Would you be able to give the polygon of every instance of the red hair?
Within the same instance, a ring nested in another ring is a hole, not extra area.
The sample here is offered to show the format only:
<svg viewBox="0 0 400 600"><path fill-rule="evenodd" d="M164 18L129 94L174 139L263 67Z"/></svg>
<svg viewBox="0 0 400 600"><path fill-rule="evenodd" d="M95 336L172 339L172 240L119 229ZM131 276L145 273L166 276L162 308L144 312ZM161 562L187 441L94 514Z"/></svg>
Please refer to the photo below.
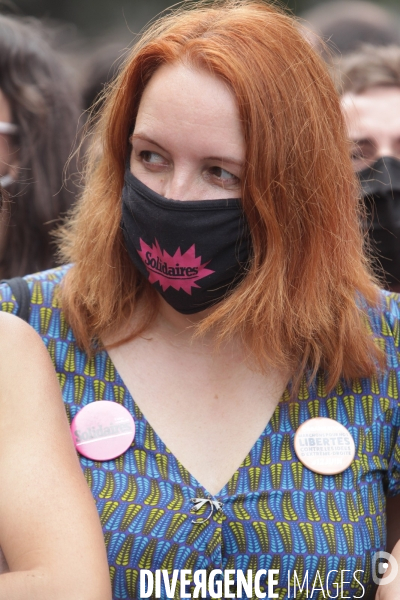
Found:
<svg viewBox="0 0 400 600"><path fill-rule="evenodd" d="M198 326L199 334L213 327L219 340L240 334L259 365L290 366L296 384L306 368L327 370L330 389L342 375L347 379L373 374L381 358L365 324L365 316L356 301L361 296L369 307L377 303L377 290L363 252L363 237L360 231L358 189L352 169L338 98L325 66L303 37L294 19L266 3L243 0L230 0L219 2L199 2L189 9L178 9L150 26L128 56L115 83L106 94L105 103L88 160L85 190L62 234L62 257L73 264L62 290L63 307L79 344L89 352L94 340L100 340L106 332L120 328L134 314L140 298L143 316L140 333L150 324L157 311L157 294L133 266L125 250L121 228L121 195L125 165L129 152L128 137L133 128L143 90L160 65L179 61L213 73L228 83L238 101L247 151L243 173L242 202L251 230L254 254L246 277Z"/></svg>

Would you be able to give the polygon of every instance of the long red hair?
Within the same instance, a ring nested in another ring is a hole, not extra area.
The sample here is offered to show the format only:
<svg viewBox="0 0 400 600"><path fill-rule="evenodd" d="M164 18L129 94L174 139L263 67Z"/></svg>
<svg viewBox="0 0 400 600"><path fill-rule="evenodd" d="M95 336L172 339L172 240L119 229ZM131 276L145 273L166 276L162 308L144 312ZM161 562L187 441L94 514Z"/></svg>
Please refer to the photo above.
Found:
<svg viewBox="0 0 400 600"><path fill-rule="evenodd" d="M89 352L105 333L122 327L140 304L144 309L139 334L150 324L157 311L157 294L131 263L124 246L121 228L121 195L125 165L129 151L128 138L133 126L144 87L161 64L179 61L211 71L228 83L237 100L244 131L247 153L243 174L242 203L252 232L253 258L245 279L198 325L198 334L212 328L220 341L239 333L259 365L290 366L296 385L305 369L326 369L330 389L341 376L349 379L374 373L380 355L367 329L364 314L358 304L360 296L369 307L377 303L377 289L363 251L358 190L351 164L345 129L336 92L323 63L303 37L294 19L266 3L247 0L230 0L219 2L200 2L167 15L152 24L130 52L114 84L109 88L88 157L85 190L71 217L61 233L62 258L73 263L62 290L62 304L79 344Z"/></svg>

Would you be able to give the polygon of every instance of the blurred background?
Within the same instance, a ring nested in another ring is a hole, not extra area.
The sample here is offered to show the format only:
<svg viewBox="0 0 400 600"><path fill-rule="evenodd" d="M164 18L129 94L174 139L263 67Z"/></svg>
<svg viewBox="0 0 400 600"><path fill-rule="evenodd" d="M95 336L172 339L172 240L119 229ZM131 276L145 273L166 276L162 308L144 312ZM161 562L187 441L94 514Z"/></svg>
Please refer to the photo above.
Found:
<svg viewBox="0 0 400 600"><path fill-rule="evenodd" d="M128 37L129 30L136 32L149 20L164 9L175 3L168 0L13 0L3 0L0 5L3 9L24 15L30 15L42 18L49 18L69 23L78 35L94 39L107 33L111 33L118 30ZM282 0L279 4L286 6L298 15L323 4L320 0ZM382 0L373 3L394 10L400 10L400 0ZM338 6L344 2L338 0Z"/></svg>
<svg viewBox="0 0 400 600"><path fill-rule="evenodd" d="M0 13L39 18L53 31L53 46L68 58L75 73L77 83L83 94L83 103L86 108L101 90L104 83L115 75L124 52L132 43L137 33L154 17L175 4L172 0L0 0ZM304 20L310 32L310 40L317 48L318 42L313 33L321 37L337 56L356 50L362 42L378 45L400 44L400 0L271 0Z"/></svg>

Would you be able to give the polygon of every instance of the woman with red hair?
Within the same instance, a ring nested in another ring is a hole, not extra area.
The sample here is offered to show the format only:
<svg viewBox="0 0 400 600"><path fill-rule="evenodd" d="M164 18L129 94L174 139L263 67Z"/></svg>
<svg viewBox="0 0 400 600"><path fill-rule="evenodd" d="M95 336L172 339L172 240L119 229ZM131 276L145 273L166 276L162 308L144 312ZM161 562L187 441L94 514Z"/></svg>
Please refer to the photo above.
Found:
<svg viewBox="0 0 400 600"><path fill-rule="evenodd" d="M376 556L386 548L385 498L400 493L399 407L399 309L397 296L380 292L365 257L359 219L361 210L338 99L326 70L290 16L262 2L226 0L172 11L149 27L131 51L105 96L88 156L83 195L60 235L62 257L72 265L24 278L31 297L29 321L42 335L56 368L84 470L103 524L115 599L155 597L261 597L292 597L307 578L310 592L323 589L324 596L368 597L374 588ZM117 422L101 423L100 407L118 404L135 419L135 441L116 453L107 447L106 439L122 439L127 435ZM19 300L6 283L1 288L2 309L17 312ZM77 423L90 411L95 416L86 429Z"/></svg>

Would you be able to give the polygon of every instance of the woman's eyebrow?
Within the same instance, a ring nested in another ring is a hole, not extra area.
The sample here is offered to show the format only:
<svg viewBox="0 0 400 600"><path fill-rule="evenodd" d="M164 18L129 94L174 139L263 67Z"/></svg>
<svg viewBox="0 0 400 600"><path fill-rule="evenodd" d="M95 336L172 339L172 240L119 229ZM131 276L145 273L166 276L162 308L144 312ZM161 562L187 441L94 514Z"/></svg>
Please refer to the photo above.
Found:
<svg viewBox="0 0 400 600"><path fill-rule="evenodd" d="M158 147L164 151L167 152L159 143L155 141L147 135L138 133L139 134L132 134L131 136L131 140L138 139L146 141Z"/></svg>
<svg viewBox="0 0 400 600"><path fill-rule="evenodd" d="M204 161L205 160L218 161L222 163L225 163L234 164L240 167L243 167L243 161L237 159L232 157L212 156L208 156L210 157L205 157Z"/></svg>
<svg viewBox="0 0 400 600"><path fill-rule="evenodd" d="M352 142L359 145L377 145L374 143L374 139L371 137L362 137L358 138L354 137L351 137L351 142Z"/></svg>
<svg viewBox="0 0 400 600"><path fill-rule="evenodd" d="M213 156L208 156L203 158L203 160L217 161L223 163L236 165L243 168L243 161L239 159L233 157ZM138 139L146 141L156 146L165 152L169 152L166 149L148 135L140 133L136 133L131 135L131 140Z"/></svg>

